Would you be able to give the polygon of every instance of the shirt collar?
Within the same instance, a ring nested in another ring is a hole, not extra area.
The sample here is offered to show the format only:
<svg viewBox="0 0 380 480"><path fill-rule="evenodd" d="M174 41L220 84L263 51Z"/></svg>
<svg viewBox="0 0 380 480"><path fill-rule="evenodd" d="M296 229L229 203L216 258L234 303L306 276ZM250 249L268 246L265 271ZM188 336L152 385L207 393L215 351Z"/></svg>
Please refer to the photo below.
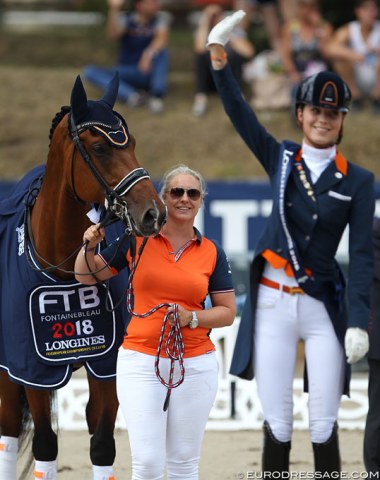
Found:
<svg viewBox="0 0 380 480"><path fill-rule="evenodd" d="M201 243L203 237L199 230L194 226L193 227L197 243ZM160 231L157 236L159 236L163 237L163 235L161 231Z"/></svg>

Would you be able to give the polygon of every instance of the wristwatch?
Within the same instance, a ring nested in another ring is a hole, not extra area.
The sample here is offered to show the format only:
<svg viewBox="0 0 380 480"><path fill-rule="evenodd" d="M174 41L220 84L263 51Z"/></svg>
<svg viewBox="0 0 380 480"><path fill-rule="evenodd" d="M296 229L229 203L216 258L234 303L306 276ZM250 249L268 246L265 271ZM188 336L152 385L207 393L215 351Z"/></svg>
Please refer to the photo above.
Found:
<svg viewBox="0 0 380 480"><path fill-rule="evenodd" d="M190 329L194 329L198 327L199 322L195 311L192 311L192 318L188 325L188 326Z"/></svg>

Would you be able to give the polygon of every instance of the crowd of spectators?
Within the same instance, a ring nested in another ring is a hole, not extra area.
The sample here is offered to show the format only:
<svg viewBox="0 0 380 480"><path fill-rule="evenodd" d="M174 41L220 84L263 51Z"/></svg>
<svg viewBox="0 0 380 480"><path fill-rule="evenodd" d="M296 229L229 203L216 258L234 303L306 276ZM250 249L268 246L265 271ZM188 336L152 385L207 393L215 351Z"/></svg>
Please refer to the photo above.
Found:
<svg viewBox="0 0 380 480"><path fill-rule="evenodd" d="M193 30L193 96L192 112L194 116L201 117L207 113L209 95L216 91L210 73L210 55L205 45L209 31L224 16L235 10L243 9L248 13L243 23L234 31L227 48L228 59L234 74L241 86L251 84L253 97L259 98L262 105L276 106L276 92L286 84L287 98L277 99L281 109L285 105L291 106L297 86L305 77L323 70L331 70L340 74L350 87L353 95L352 112L363 110L368 102L374 114L380 114L380 24L377 0L354 0L351 15L352 20L336 28L322 15L321 0L193 0L193 10L190 23ZM119 57L117 63L111 68L93 65L85 67L85 79L103 89L113 72L118 69L121 79L119 98L131 108L140 107L147 103L152 113L162 113L164 109L164 99L168 91L168 77L170 73L170 52L169 37L171 25L170 18L160 10L162 3L158 0L107 0L109 8L107 22L107 37L119 41ZM262 25L267 41L267 50L261 52L253 40L252 29L257 24ZM262 82L254 84L259 77Z"/></svg>

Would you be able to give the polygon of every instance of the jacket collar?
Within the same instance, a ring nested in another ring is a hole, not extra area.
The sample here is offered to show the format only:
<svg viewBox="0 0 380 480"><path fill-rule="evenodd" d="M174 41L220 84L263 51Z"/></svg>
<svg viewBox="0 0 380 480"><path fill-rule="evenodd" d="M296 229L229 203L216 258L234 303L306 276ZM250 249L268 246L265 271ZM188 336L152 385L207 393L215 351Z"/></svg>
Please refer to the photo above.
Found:
<svg viewBox="0 0 380 480"><path fill-rule="evenodd" d="M347 174L348 167L348 163L345 157L338 151L337 152L335 159L333 163L335 163L335 167L336 171L339 171L342 175L346 176ZM295 159L295 161L300 161L301 159L302 153L302 149L300 148L296 154Z"/></svg>

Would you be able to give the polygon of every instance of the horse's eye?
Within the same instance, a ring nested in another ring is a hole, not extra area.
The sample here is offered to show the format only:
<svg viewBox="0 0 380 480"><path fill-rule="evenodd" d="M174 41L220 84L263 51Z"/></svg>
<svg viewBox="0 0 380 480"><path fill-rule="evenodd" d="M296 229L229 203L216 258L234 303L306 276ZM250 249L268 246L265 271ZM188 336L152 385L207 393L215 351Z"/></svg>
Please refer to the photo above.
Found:
<svg viewBox="0 0 380 480"><path fill-rule="evenodd" d="M92 145L92 150L95 156L96 155L98 157L104 157L109 155L109 151L110 149L107 144L103 143L96 143Z"/></svg>

